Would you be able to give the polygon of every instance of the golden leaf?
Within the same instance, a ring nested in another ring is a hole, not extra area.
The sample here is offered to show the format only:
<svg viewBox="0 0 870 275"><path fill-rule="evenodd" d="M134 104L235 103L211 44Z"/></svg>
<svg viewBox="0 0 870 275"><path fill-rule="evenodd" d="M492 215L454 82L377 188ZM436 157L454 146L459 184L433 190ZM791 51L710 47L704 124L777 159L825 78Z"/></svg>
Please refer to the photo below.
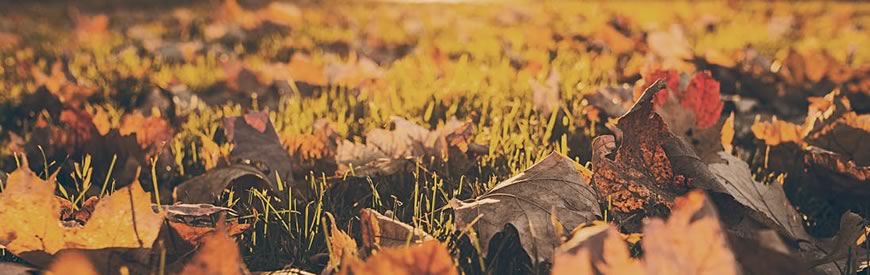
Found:
<svg viewBox="0 0 870 275"><path fill-rule="evenodd" d="M54 199L55 184L51 181L42 180L26 167L22 167L9 175L6 189L0 195L0 220L4 221L0 226L0 245L4 245L11 252L36 265L46 265L51 255L65 248L88 249L123 248L150 248L159 232L165 213L154 213L151 207L151 196L143 191L137 180L129 186L118 190L108 197L101 199L85 225L80 228L68 228L61 225L60 221L61 209L60 202Z"/></svg>

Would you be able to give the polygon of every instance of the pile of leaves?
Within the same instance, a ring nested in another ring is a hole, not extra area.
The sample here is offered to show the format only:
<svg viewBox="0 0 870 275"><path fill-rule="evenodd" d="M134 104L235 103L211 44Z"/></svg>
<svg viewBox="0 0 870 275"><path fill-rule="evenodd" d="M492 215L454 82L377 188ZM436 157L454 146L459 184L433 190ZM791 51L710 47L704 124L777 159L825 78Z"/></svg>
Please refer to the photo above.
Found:
<svg viewBox="0 0 870 275"><path fill-rule="evenodd" d="M653 3L638 6L619 3L474 4L300 3L222 0L208 3L113 6L94 0L67 7L56 3L0 4L0 143L0 269L20 274L41 271L51 274L386 274L853 274L867 271L870 227L870 147L870 62L867 4Z"/></svg>

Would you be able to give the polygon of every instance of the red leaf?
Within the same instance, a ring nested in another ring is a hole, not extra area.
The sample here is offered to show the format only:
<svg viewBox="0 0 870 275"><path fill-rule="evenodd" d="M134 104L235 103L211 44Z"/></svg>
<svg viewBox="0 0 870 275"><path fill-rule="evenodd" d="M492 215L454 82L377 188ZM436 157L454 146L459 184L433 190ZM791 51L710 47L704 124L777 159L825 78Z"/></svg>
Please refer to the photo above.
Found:
<svg viewBox="0 0 870 275"><path fill-rule="evenodd" d="M694 75L690 81L688 86L681 98L681 105L690 109L695 113L696 119L696 126L701 129L707 128L713 126L719 120L723 108L723 104L720 99L720 86L719 82L712 78L711 74L706 71ZM660 99L657 96L656 100Z"/></svg>

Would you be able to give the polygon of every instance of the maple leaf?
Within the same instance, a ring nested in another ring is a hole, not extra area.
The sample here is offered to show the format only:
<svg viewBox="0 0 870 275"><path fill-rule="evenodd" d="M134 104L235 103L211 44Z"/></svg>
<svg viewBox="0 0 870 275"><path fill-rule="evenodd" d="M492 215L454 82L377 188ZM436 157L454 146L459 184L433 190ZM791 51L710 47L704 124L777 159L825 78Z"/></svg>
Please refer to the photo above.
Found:
<svg viewBox="0 0 870 275"><path fill-rule="evenodd" d="M554 256L553 275L574 274L740 274L738 266L734 256L729 247L727 239L719 223L715 208L705 197L702 191L694 191L678 199L671 216L667 221L653 219L644 224L644 240L642 244L645 252L642 261L630 258L626 245L613 226L602 225L585 228L574 233L573 237L560 247Z"/></svg>
<svg viewBox="0 0 870 275"><path fill-rule="evenodd" d="M339 274L371 275L380 274L412 275L417 274L437 274L452 275L459 274L446 247L438 241L433 240L424 242L419 245L408 247L390 248L382 250L377 254L368 258L365 262L355 261L347 261L343 263Z"/></svg>
<svg viewBox="0 0 870 275"><path fill-rule="evenodd" d="M456 223L458 228L474 227L480 237L482 251L488 251L490 239L509 223L517 228L522 246L529 255L536 255L538 259L546 259L552 255L553 248L559 245L561 236L557 236L555 226L550 221L553 214L565 228L559 229L563 231L597 219L601 214L595 192L581 176L575 167L575 163L566 157L557 153L553 153L523 172L500 183L484 194L467 203L455 200L450 203L456 214Z"/></svg>
<svg viewBox="0 0 870 275"><path fill-rule="evenodd" d="M10 174L4 192L0 194L0 217L4 222L0 227L0 244L4 245L11 252L37 265L45 265L51 255L63 249L150 248L156 238L163 220L165 212L153 213L150 194L144 192L137 181L127 187L117 190L108 197L99 201L84 227L67 228L60 225L61 205L54 197L55 183L41 179L25 166Z"/></svg>

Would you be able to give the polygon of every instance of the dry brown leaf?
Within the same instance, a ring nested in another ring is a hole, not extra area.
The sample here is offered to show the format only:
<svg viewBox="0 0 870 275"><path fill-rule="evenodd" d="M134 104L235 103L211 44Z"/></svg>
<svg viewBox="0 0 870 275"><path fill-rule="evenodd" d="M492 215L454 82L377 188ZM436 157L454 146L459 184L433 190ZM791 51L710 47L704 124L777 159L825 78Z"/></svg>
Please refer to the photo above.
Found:
<svg viewBox="0 0 870 275"><path fill-rule="evenodd" d="M685 197L678 198L671 217L666 221L654 219L644 225L644 257L641 261L630 258L626 245L614 227L606 225L602 225L585 228L577 231L571 239L560 247L556 253L552 274L556 275L569 274L739 274L738 266L728 244L724 233L719 224L715 209L706 199L702 191L692 191Z"/></svg>
<svg viewBox="0 0 870 275"><path fill-rule="evenodd" d="M329 260L325 269L328 271L335 271L340 266L344 266L348 262L354 262L359 260L359 252L356 241L346 233L337 228L335 221L331 214L326 213L330 220L331 227L327 242L329 246Z"/></svg>
<svg viewBox="0 0 870 275"><path fill-rule="evenodd" d="M469 202L452 201L451 206L455 211L457 228L465 228L469 226L477 230L480 239L482 251L488 251L489 242L492 237L503 229L506 224L513 224L519 234L521 244L528 254L539 259L547 260L552 254L554 248L559 245L562 236L557 236L551 220L551 211L555 208L557 219L566 227L561 230L566 231L579 225L598 219L601 215L596 194L575 168L575 163L566 157L557 153L553 153L523 172L499 183L493 189Z"/></svg>
<svg viewBox="0 0 870 275"><path fill-rule="evenodd" d="M367 251L371 251L383 247L388 247L403 246L407 244L413 244L436 239L423 230L386 216L372 209L367 208L360 211L360 220L362 236L362 242Z"/></svg>
<svg viewBox="0 0 870 275"><path fill-rule="evenodd" d="M457 270L450 254L445 246L437 241L433 240L424 242L417 246L383 249L377 254L370 257L364 262L357 261L350 261L343 263L340 274L369 275L391 274L400 275L434 274L453 275L459 274Z"/></svg>
<svg viewBox="0 0 870 275"><path fill-rule="evenodd" d="M686 179L674 172L662 146L666 137L669 133L667 126L660 116L653 111L653 100L655 92L665 88L665 81L657 81L652 84L629 112L619 119L617 126L624 133L621 145L616 151L613 161L605 156L616 147L612 136L601 136L593 140L593 181L600 194L612 203L614 212L625 214L645 209L660 204L668 206L672 203L674 197L687 191Z"/></svg>
<svg viewBox="0 0 870 275"><path fill-rule="evenodd" d="M60 250L65 248L86 249L125 248L150 248L159 232L165 213L154 213L151 207L151 195L144 192L137 181L126 187L118 190L98 202L90 218L84 226L79 228L65 228L60 223L61 206L54 198L55 183L41 179L26 167L22 167L10 174L5 191L0 194L0 217L4 222L0 227L0 245L6 246L9 251L37 265L44 266L50 261L50 256Z"/></svg>
<svg viewBox="0 0 870 275"><path fill-rule="evenodd" d="M393 117L392 122L395 126L395 130L377 129L372 130L366 134L366 144L355 143L345 140L339 143L336 155L336 161L338 165L338 174L350 174L351 170L355 176L389 175L402 170L414 162L407 161L426 157L433 157L438 160L445 161L449 158L452 161L468 161L469 155L480 152L484 146L472 143L470 139L474 129L470 121L464 123L453 118L445 124L431 131L405 119Z"/></svg>

